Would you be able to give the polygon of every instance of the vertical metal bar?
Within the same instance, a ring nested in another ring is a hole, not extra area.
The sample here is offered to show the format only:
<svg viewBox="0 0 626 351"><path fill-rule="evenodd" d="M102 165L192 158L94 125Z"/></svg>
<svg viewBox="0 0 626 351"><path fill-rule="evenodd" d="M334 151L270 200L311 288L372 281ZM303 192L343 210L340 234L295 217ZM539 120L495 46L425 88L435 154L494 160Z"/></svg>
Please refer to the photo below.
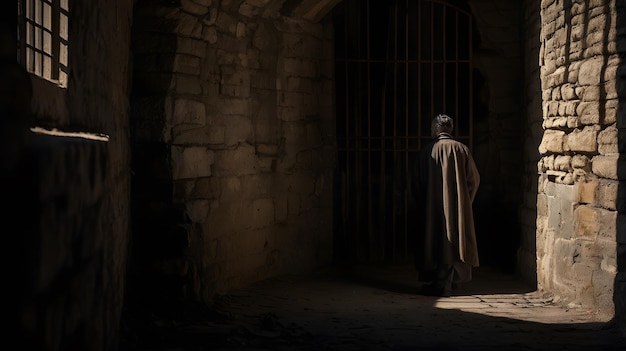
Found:
<svg viewBox="0 0 626 351"><path fill-rule="evenodd" d="M396 139L398 138L397 127L397 123L398 85L398 29L397 22L399 18L398 3L396 1L394 9L394 110L393 117L394 115L393 152L394 157L393 166L394 191L392 195L393 207L392 219L393 227L391 234L392 236L392 241L391 258L392 262L396 261L395 255L397 244L396 240L397 232L396 218L398 218L398 214L396 200L396 193L399 186L394 181L400 177L396 177L396 163L398 163L398 152ZM406 56L406 52L408 52L406 44L406 37L407 29L405 29L405 58ZM406 2L405 4L403 13L405 17L405 26L406 24ZM408 81L407 72L405 70L405 88ZM406 100L406 93L407 89L405 89L405 102ZM406 122L406 111L405 113L404 119Z"/></svg>
<svg viewBox="0 0 626 351"><path fill-rule="evenodd" d="M459 119L463 117L460 116L459 103L459 91L458 87L459 83L459 67L460 63L459 58L459 42L458 38L459 32L459 15L458 11L455 11L455 31L457 38L455 45L455 53L454 57L455 65L455 80L456 84L455 91L455 118ZM455 128L457 137L459 132L459 128Z"/></svg>
<svg viewBox="0 0 626 351"><path fill-rule="evenodd" d="M60 0L55 0L51 2L51 38L52 42L51 53L51 75L52 79L57 80L59 79L60 65L59 67L60 41Z"/></svg>
<svg viewBox="0 0 626 351"><path fill-rule="evenodd" d="M361 184L362 178L358 175L362 174L362 155L360 154L361 146L361 124L362 122L360 105L359 105L361 99L355 98L355 105L354 117L356 145L357 149L355 163L355 190L356 199L355 204L356 208L355 213L355 249L358 258L360 241L361 225L361 210L359 206L361 202L362 190ZM356 33L357 43L357 65L357 82L361 84L361 69L360 65L361 45L360 35L361 31L361 22L362 14L361 3L359 0L358 5L357 29Z"/></svg>
<svg viewBox="0 0 626 351"><path fill-rule="evenodd" d="M344 58L346 63L345 66L345 95L346 109L344 119L345 117L345 155L346 163L345 172L346 172L344 185L342 202L344 207L343 218L342 234L344 238L351 238L353 235L348 236L348 228L350 219L350 215L352 208L349 200L351 181L351 169L350 157L352 153L351 147L350 124L349 118L350 114L350 101L349 97L350 85L348 84L350 75L348 68L348 45L349 32L348 17L346 13L344 21ZM352 250L354 248L349 248L347 247L353 243L345 241L344 249Z"/></svg>
<svg viewBox="0 0 626 351"><path fill-rule="evenodd" d="M372 244L374 240L373 221L373 200L372 177L372 134L371 95L372 91L371 80L371 68L370 45L370 1L368 0L366 2L366 57L367 93L367 171L368 203L368 246L367 251L369 256L372 252Z"/></svg>
<svg viewBox="0 0 626 351"><path fill-rule="evenodd" d="M471 151L473 148L473 110L473 73L472 66L473 54L472 49L473 45L472 40L473 24L470 16L468 16L468 24L469 30L467 31L468 37L468 67L468 75L469 79L468 84L468 89L467 89L469 96L468 110L469 126L469 139L468 143Z"/></svg>
<svg viewBox="0 0 626 351"><path fill-rule="evenodd" d="M379 179L378 198L378 239L380 242L379 248L381 252L378 252L379 257L384 257L385 247L385 238L384 234L385 202L385 159L384 155L385 151L385 120L386 100L387 78L387 69L389 58L389 38L391 18L390 17L391 12L387 10L387 24L385 54L382 64L383 84L380 92L381 100L381 109L379 113L379 126L380 133L379 140L380 144L379 151L379 164L378 175Z"/></svg>
<svg viewBox="0 0 626 351"><path fill-rule="evenodd" d="M441 101L442 105L441 111L448 113L446 110L448 105L446 104L447 100L446 87L446 74L448 63L446 55L446 9L444 5L441 8L441 70Z"/></svg>
<svg viewBox="0 0 626 351"><path fill-rule="evenodd" d="M406 190L409 186L410 178L409 140L408 137L410 135L409 128L410 111L408 101L410 101L409 96L410 65L409 58L409 35L410 31L409 22L409 6L408 0L404 2L405 38L405 88L405 107L404 130L405 136L403 144L404 148L404 168L405 172L403 198L403 209L404 213L403 218L403 238L404 260L407 256L408 244L408 199Z"/></svg>
<svg viewBox="0 0 626 351"><path fill-rule="evenodd" d="M24 0L20 0L22 1L18 1L18 22L19 30L18 28L19 48L18 47L19 55L19 63L23 65L23 67L27 68L26 62L26 45L27 41L26 34L26 5Z"/></svg>
<svg viewBox="0 0 626 351"><path fill-rule="evenodd" d="M421 107L422 103L421 98L421 75L422 43L422 29L421 20L422 2L420 1L417 5L417 40L416 61L417 77L416 81L417 105L417 121L418 150L421 149L422 127L421 129L422 121L422 111Z"/></svg>
<svg viewBox="0 0 626 351"><path fill-rule="evenodd" d="M435 31L434 24L434 3L431 3L430 14L430 42L431 46L430 51L430 82L431 86L430 91L431 91L430 100L430 109L431 107L430 115L431 117L435 114L434 107L434 97L431 92L434 92L434 67L435 69L434 62L434 35Z"/></svg>

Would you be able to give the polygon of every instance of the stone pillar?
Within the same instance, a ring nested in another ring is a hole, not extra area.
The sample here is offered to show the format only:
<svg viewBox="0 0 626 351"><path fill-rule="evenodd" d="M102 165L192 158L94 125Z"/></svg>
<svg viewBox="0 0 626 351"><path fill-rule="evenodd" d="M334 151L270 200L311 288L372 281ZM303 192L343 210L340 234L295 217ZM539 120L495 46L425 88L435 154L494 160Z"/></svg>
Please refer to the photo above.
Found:
<svg viewBox="0 0 626 351"><path fill-rule="evenodd" d="M541 1L541 51L539 57L541 72L542 110L544 132L538 150L542 156L538 163L539 181L537 204L537 249L538 287L595 310L606 317L614 314L614 288L623 289L619 279L617 260L618 254L618 194L620 186L620 168L618 142L619 123L617 117L620 113L619 93L620 41L625 40L617 36L619 23L616 19L621 2L612 0L588 2L549 1Z"/></svg>

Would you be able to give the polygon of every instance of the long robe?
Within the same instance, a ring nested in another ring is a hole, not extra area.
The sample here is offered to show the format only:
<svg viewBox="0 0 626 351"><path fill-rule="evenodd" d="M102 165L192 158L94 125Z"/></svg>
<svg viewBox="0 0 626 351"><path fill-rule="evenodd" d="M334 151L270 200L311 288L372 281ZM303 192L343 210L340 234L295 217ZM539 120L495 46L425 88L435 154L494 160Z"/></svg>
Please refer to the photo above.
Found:
<svg viewBox="0 0 626 351"><path fill-rule="evenodd" d="M414 186L417 190L416 197L419 219L415 256L415 266L420 275L420 280L429 280L436 269L443 264L452 265L456 262L463 262L471 267L479 267L479 261L472 206L480 181L480 175L469 149L466 145L453 139L450 134L441 133L426 147L421 151L415 166L413 177Z"/></svg>

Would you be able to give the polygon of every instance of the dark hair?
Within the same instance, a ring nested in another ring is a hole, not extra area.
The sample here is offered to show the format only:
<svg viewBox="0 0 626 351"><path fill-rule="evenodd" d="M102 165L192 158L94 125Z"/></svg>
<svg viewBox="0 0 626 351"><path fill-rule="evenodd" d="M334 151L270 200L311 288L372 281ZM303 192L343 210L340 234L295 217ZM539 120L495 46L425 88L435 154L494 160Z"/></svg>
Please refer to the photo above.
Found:
<svg viewBox="0 0 626 351"><path fill-rule="evenodd" d="M436 126L440 127L443 130L447 132L451 132L452 131L454 126L454 122L452 118L445 114L438 114L438 115L434 117L433 122Z"/></svg>

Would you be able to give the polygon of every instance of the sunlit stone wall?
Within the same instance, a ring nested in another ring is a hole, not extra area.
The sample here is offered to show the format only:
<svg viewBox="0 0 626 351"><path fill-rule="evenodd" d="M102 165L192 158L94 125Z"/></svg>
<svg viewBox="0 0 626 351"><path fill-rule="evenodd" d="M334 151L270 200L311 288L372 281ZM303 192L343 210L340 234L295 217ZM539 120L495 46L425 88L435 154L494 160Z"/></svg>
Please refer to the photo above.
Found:
<svg viewBox="0 0 626 351"><path fill-rule="evenodd" d="M624 229L620 223L620 175L625 164L619 161L619 138L624 112L619 99L624 93L619 83L622 63L620 57L624 51L624 38L618 29L624 28L623 19L617 14L624 11L624 3L616 0L572 1L542 0L541 5L541 28L539 62L541 73L542 112L544 132L538 150L541 156L537 164L538 175L537 218L537 272L538 288L552 292L569 302L595 309L599 313L611 316L615 308L613 296L615 289L622 292L615 296L624 296L623 273L618 274L618 241L624 242Z"/></svg>

